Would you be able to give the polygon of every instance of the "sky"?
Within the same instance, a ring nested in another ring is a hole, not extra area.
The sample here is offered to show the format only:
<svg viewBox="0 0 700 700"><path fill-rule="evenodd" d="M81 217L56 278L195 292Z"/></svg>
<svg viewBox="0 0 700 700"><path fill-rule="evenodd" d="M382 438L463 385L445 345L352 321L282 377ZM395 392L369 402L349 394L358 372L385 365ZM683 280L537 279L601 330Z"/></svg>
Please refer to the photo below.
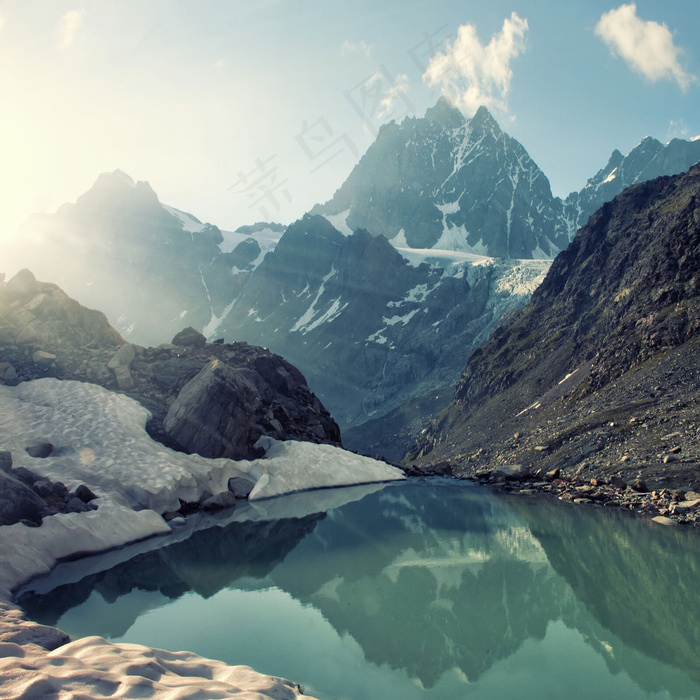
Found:
<svg viewBox="0 0 700 700"><path fill-rule="evenodd" d="M52 212L89 189L100 173L121 169L136 180L148 180L162 201L229 230L261 220L289 223L333 195L386 122L422 115L444 93L469 117L484 103L507 133L520 141L548 177L555 196L581 189L617 148L625 155L648 134L664 141L700 135L700 3L695 0L621 2L561 0L359 0L352 3L307 0L0 0L0 242L11 236L33 212Z"/></svg>

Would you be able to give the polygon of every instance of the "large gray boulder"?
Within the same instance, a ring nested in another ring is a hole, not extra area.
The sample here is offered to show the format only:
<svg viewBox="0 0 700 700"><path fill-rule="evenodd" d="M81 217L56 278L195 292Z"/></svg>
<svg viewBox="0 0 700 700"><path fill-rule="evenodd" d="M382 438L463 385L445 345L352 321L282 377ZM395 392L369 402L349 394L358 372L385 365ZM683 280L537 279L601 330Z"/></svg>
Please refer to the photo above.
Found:
<svg viewBox="0 0 700 700"><path fill-rule="evenodd" d="M177 398L171 406L164 420L164 427L168 438L180 448L188 452L211 458L225 457L233 459L243 459L250 456L247 441L248 433L254 419L259 397L256 387L238 371L217 360L213 360L182 388Z"/></svg>
<svg viewBox="0 0 700 700"><path fill-rule="evenodd" d="M27 521L39 525L43 516L47 514L47 506L44 500L37 495L31 488L4 471L0 471L0 525L10 525L22 521Z"/></svg>

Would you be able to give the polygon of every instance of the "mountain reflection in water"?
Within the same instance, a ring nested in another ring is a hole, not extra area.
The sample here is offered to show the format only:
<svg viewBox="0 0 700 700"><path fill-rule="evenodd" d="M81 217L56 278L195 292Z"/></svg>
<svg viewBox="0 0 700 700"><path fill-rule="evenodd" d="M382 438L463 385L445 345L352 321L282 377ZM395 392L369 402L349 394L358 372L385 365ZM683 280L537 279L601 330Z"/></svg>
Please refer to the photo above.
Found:
<svg viewBox="0 0 700 700"><path fill-rule="evenodd" d="M20 601L32 618L59 626L73 636L92 634L168 648L184 648L297 680L320 697L491 697L494 692L543 697L636 697L645 692L657 697L700 697L700 540L695 533L657 526L612 512L496 495L454 482L396 484L325 513L236 523L195 533L190 539L160 548L45 594L25 593ZM325 661L339 664L331 674L318 671ZM357 687L363 674L372 679L373 688ZM204 614L202 597L217 609ZM193 630L192 619L200 619L206 630Z"/></svg>

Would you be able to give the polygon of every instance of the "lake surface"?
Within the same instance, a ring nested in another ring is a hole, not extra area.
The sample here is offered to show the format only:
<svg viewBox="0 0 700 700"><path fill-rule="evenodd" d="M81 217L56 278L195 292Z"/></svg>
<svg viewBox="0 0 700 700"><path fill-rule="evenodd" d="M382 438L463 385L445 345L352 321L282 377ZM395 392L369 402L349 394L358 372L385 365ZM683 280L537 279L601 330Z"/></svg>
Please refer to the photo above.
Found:
<svg viewBox="0 0 700 700"><path fill-rule="evenodd" d="M459 482L408 482L385 486L320 492L239 509L233 522L230 515L179 542L147 551L107 569L109 557L61 565L49 578L35 582L20 601L33 619L59 626L74 638L96 634L110 639L196 653L295 680L316 698L358 700L497 698L700 698L700 535L677 528L666 528L609 510L584 508L521 497L498 495ZM312 502L330 498L328 513L312 513ZM112 561L126 555L113 552Z"/></svg>

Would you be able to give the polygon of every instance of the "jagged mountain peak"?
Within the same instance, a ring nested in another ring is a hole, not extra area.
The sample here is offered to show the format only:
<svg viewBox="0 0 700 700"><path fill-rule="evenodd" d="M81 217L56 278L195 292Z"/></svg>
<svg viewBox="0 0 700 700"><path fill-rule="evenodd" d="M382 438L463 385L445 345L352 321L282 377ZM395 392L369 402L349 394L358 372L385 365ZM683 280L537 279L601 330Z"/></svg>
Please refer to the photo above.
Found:
<svg viewBox="0 0 700 700"><path fill-rule="evenodd" d="M442 96L433 107L427 109L424 117L426 121L438 124L447 128L458 128L466 123L466 119L460 110L449 101L446 97Z"/></svg>
<svg viewBox="0 0 700 700"><path fill-rule="evenodd" d="M134 181L127 173L117 170L100 174L91 188L77 199L76 204L77 208L117 208L121 206L154 206L161 207L158 197L147 181Z"/></svg>
<svg viewBox="0 0 700 700"><path fill-rule="evenodd" d="M487 108L488 107L481 105L469 122L472 129L487 129L492 130L498 134L502 131L499 124Z"/></svg>
<svg viewBox="0 0 700 700"><path fill-rule="evenodd" d="M444 96L420 118L406 119L399 125L393 123L384 128L345 182L330 201L314 208L313 212L329 216L345 230L362 228L412 248L446 249L505 258L532 258L551 257L569 241L568 237L557 230L558 202L553 199L548 180L520 144L505 134L486 107L481 107L469 121Z"/></svg>

